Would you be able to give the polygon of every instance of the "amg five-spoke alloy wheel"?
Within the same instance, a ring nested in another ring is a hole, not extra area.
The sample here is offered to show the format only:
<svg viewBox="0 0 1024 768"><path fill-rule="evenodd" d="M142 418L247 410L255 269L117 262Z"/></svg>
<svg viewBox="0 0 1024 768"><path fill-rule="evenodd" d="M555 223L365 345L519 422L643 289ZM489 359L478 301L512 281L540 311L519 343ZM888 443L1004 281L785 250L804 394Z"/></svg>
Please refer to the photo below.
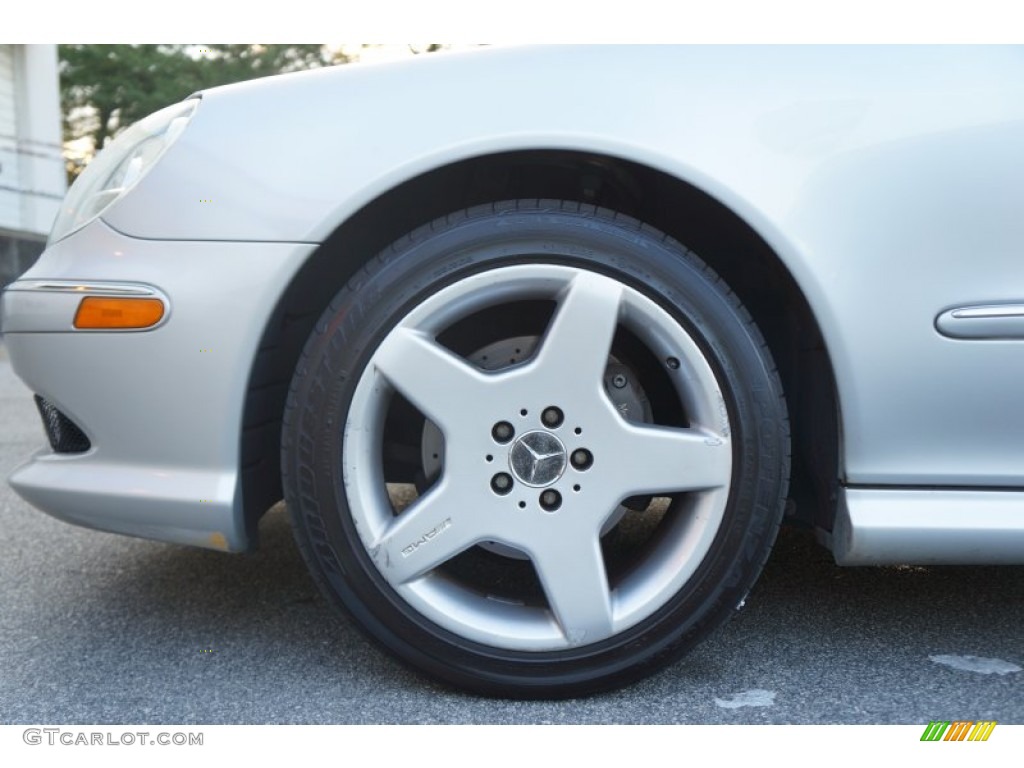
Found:
<svg viewBox="0 0 1024 768"><path fill-rule="evenodd" d="M373 637L401 658L444 681L493 695L566 696L620 685L665 666L722 623L745 597L765 560L779 522L788 476L788 427L778 378L760 334L736 299L707 267L675 242L634 220L573 202L513 201L446 217L396 243L345 286L325 312L307 345L290 392L282 450L286 492L301 549L320 588Z"/></svg>

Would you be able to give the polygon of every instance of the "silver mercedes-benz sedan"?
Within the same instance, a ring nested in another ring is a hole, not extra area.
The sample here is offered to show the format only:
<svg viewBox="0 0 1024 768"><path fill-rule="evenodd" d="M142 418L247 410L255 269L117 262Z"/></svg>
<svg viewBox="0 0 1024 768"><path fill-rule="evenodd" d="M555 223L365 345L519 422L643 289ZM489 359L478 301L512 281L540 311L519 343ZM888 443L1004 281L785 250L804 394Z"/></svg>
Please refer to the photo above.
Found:
<svg viewBox="0 0 1024 768"><path fill-rule="evenodd" d="M784 520L814 529L839 564L1024 563L1024 52L1005 48L638 48L544 47L439 55L393 64L334 68L207 90L136 123L102 152L70 189L44 255L2 294L2 329L14 370L34 392L49 443L9 478L17 493L46 513L90 528L234 552L254 548L260 515L283 496L310 573L326 597L394 655L442 681L487 694L566 697L629 683L677 659L741 607Z"/></svg>

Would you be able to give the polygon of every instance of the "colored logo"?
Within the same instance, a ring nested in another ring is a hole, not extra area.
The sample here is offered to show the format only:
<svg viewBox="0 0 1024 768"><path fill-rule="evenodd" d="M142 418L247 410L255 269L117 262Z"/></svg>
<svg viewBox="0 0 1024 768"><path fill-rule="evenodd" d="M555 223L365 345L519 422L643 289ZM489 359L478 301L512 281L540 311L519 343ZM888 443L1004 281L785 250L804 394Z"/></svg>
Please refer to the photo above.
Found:
<svg viewBox="0 0 1024 768"><path fill-rule="evenodd" d="M987 741L998 722L995 721L931 721L927 726L920 740L925 741Z"/></svg>

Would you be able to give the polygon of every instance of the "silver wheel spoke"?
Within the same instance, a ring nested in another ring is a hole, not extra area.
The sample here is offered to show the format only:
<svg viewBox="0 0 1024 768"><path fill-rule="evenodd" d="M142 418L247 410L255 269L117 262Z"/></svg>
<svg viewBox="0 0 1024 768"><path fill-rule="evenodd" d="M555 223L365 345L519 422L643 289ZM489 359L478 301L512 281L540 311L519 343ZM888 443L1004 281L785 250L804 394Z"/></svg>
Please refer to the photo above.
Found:
<svg viewBox="0 0 1024 768"><path fill-rule="evenodd" d="M478 499L459 499L447 481L442 481L394 520L370 549L370 553L384 577L394 586L406 583L421 576L455 556L484 537L477 522L480 513Z"/></svg>
<svg viewBox="0 0 1024 768"><path fill-rule="evenodd" d="M645 427L624 423L624 433L618 441L623 459L619 468L621 478L617 480L623 498L632 494L706 490L724 487L731 481L731 445L729 440L704 429L685 429L662 427Z"/></svg>
<svg viewBox="0 0 1024 768"><path fill-rule="evenodd" d="M595 642L611 635L613 623L609 587L602 553L596 532L581 532L577 526L548 537L531 550L534 564L550 605L569 646Z"/></svg>
<svg viewBox="0 0 1024 768"><path fill-rule="evenodd" d="M420 332L400 327L392 332L379 347L373 358L373 364L388 381L423 413L449 432L473 417L467 410L486 395L487 377L468 363Z"/></svg>
<svg viewBox="0 0 1024 768"><path fill-rule="evenodd" d="M541 369L552 372L562 388L569 380L599 387L608 363L608 357L618 322L623 287L614 281L594 273L581 273L573 278L561 300L559 306L542 344L538 360Z"/></svg>

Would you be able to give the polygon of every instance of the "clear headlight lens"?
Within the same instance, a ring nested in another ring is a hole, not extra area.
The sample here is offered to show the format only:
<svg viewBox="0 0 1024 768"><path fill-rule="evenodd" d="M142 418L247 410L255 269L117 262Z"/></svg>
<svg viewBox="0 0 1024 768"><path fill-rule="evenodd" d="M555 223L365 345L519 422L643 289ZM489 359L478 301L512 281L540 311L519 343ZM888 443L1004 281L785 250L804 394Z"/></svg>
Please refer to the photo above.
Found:
<svg viewBox="0 0 1024 768"><path fill-rule="evenodd" d="M108 207L132 188L159 159L184 130L198 106L199 99L189 99L156 112L132 125L97 155L72 185L64 200L47 243L52 244L76 231L97 217Z"/></svg>

